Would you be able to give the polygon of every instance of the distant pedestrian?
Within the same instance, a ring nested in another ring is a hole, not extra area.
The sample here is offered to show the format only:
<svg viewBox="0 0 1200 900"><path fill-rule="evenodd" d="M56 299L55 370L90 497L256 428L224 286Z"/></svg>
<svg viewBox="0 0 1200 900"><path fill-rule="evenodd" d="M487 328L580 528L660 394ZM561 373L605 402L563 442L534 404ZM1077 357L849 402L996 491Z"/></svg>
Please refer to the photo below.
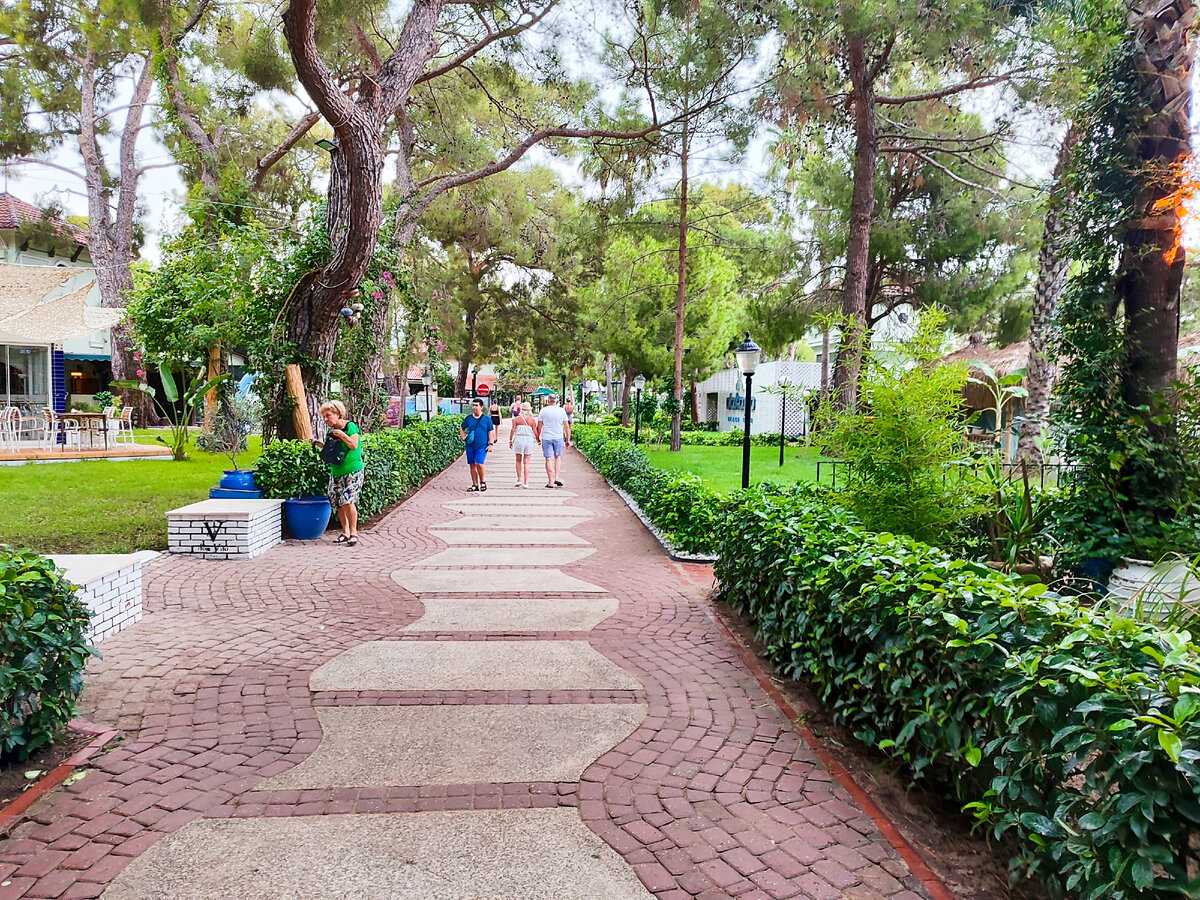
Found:
<svg viewBox="0 0 1200 900"><path fill-rule="evenodd" d="M501 425L502 420L501 407L494 399L490 406L489 413L490 417L497 432Z"/></svg>
<svg viewBox="0 0 1200 900"><path fill-rule="evenodd" d="M522 406L522 400L518 396L510 405L509 409L511 418L515 418L521 414Z"/></svg>
<svg viewBox="0 0 1200 900"><path fill-rule="evenodd" d="M327 441L322 445L315 441L313 443L322 447L321 456L331 467L331 478L328 491L329 500L336 512L342 531L336 543L352 546L357 545L357 504L364 482L364 465L360 443L360 430L354 422L349 421L346 408L341 401L329 401L321 405L319 411L327 426Z"/></svg>
<svg viewBox="0 0 1200 900"><path fill-rule="evenodd" d="M460 435L465 444L467 461L471 472L472 486L466 490L470 492L478 492L487 490L484 468L488 450L495 441L495 427L491 418L484 415L484 401L478 398L472 401L471 411L463 420L460 430Z"/></svg>
<svg viewBox="0 0 1200 900"><path fill-rule="evenodd" d="M512 421L510 436L510 446L514 451L516 463L516 487L528 488L530 458L538 446L537 433L539 424L532 414L532 407L527 401L518 405L518 410Z"/></svg>
<svg viewBox="0 0 1200 900"><path fill-rule="evenodd" d="M564 487L561 478L561 459L566 447L570 445L571 427L566 414L558 404L558 395L552 394L547 397L546 405L541 411L538 418L538 434L546 464L547 488Z"/></svg>
<svg viewBox="0 0 1200 900"><path fill-rule="evenodd" d="M563 403L563 411L566 413L568 422L573 425L574 421L574 411L575 411L573 403L569 398Z"/></svg>

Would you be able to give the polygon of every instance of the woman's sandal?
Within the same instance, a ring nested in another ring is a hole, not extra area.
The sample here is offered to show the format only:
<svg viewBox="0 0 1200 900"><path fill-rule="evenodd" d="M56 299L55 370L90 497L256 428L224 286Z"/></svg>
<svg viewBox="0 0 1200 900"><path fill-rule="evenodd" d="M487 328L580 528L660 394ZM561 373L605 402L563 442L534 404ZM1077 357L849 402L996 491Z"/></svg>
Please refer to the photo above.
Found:
<svg viewBox="0 0 1200 900"><path fill-rule="evenodd" d="M342 534L336 539L335 543L340 544L348 543L349 538L346 534Z"/></svg>
<svg viewBox="0 0 1200 900"><path fill-rule="evenodd" d="M478 485L473 485L465 490L468 492L478 492L480 489Z"/></svg>
<svg viewBox="0 0 1200 900"><path fill-rule="evenodd" d="M347 546L356 546L358 542L357 535L350 537L347 541Z"/></svg>

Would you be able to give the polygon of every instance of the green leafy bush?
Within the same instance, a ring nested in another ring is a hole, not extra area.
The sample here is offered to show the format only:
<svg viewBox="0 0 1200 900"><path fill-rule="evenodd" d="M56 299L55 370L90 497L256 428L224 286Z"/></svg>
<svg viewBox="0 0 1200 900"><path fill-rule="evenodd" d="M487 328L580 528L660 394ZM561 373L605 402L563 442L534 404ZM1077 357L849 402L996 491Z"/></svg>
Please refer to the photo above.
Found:
<svg viewBox="0 0 1200 900"><path fill-rule="evenodd" d="M824 456L849 462L843 487L839 485L840 498L870 529L907 534L919 540L945 545L960 539L965 523L978 516L977 490L973 479L948 476L948 466L968 456L967 442L958 414L962 405L961 390L968 377L966 364L940 365L945 316L933 309L923 314L915 336L885 352L877 349L866 355L858 407L842 411L827 403L819 407L815 441Z"/></svg>
<svg viewBox="0 0 1200 900"><path fill-rule="evenodd" d="M89 657L96 652L85 642L90 616L85 604L77 598L76 590L51 561L32 552L0 545L0 730L0 758L25 759L40 748L53 742L74 715L75 701L83 688L83 671Z"/></svg>
<svg viewBox="0 0 1200 900"><path fill-rule="evenodd" d="M810 487L745 491L717 525L714 544L723 599L753 617L759 636L784 674L809 680L838 720L960 799L993 833L1018 839L1012 871L1042 880L1057 895L1100 900L1197 895L1195 847L1200 835L1200 650L1187 632L1170 631L1090 610L1045 590L904 536L868 532L846 511L830 506Z"/></svg>
<svg viewBox="0 0 1200 900"><path fill-rule="evenodd" d="M428 477L445 469L463 452L463 445L459 435L460 417L446 415L402 429L386 429L361 436L364 466L364 486L358 507L361 516L365 518L376 515L414 490ZM322 462L315 447L303 441L283 440L265 446L256 464L256 481L265 496L283 499L308 495L325 496L330 476L328 465Z"/></svg>
<svg viewBox="0 0 1200 900"><path fill-rule="evenodd" d="M710 554L715 526L724 500L698 477L689 473L671 472L655 468L640 449L634 446L625 434L626 430L582 425L573 428L572 435L578 447L602 475L628 492L673 545L689 552Z"/></svg>

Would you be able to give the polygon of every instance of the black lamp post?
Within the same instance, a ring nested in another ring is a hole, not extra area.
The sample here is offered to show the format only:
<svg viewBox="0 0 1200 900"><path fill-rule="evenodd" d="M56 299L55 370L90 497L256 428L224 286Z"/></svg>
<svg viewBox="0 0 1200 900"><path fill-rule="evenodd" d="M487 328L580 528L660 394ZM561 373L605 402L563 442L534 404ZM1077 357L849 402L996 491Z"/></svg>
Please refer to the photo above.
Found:
<svg viewBox="0 0 1200 900"><path fill-rule="evenodd" d="M750 433L752 405L752 379L760 358L761 348L750 339L749 333L745 331L745 339L735 350L738 368L745 377L745 402L742 475L742 489L749 488L750 466Z"/></svg>
<svg viewBox="0 0 1200 900"><path fill-rule="evenodd" d="M425 397L424 398L424 403L426 415L426 422L429 423L431 414L430 407L431 396L430 391L432 380L432 373L426 368L421 377L421 381L424 386Z"/></svg>
<svg viewBox="0 0 1200 900"><path fill-rule="evenodd" d="M639 442L640 416L640 402L641 394L646 382L645 376L639 374L634 379L633 384L636 392L635 407L635 429L634 442L636 446Z"/></svg>

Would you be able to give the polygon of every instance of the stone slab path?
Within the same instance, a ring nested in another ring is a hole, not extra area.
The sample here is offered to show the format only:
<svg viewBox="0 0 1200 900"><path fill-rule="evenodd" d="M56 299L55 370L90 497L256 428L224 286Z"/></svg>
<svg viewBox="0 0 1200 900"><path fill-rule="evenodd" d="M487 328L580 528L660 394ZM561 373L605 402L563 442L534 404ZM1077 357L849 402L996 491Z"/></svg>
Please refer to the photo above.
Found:
<svg viewBox="0 0 1200 900"><path fill-rule="evenodd" d="M104 658L92 664L80 712L89 720L124 730L126 740L95 759L83 778L46 795L0 844L0 898L105 898L109 900L277 900L281 898L580 900L763 898L910 900L933 897L765 692L711 612L711 569L671 562L611 490L573 450L567 456L564 490L512 488L512 459L502 445L490 464L492 490L468 495L463 461L436 478L352 547L290 542L251 562L215 562L167 556L146 565L145 619L104 643Z"/></svg>

